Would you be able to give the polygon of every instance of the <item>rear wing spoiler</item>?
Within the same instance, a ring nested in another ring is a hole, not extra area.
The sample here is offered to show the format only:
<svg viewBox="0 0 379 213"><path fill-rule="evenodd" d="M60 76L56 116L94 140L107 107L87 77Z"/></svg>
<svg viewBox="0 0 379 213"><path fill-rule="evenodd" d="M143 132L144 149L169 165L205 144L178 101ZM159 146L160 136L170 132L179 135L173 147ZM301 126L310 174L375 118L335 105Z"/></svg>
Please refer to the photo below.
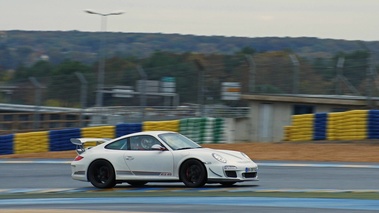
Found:
<svg viewBox="0 0 379 213"><path fill-rule="evenodd" d="M71 138L70 140L72 144L76 145L76 151L79 155L80 154L86 151L85 147L84 149L84 144L90 142L96 142L96 146L103 143L108 141L112 139L104 138Z"/></svg>

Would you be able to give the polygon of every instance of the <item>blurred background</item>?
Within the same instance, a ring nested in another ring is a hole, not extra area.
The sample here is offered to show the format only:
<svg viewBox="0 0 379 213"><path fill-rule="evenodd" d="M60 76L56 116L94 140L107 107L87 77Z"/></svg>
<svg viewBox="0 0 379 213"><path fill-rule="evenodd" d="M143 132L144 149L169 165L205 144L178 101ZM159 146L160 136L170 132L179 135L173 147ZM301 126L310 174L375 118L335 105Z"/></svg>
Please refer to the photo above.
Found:
<svg viewBox="0 0 379 213"><path fill-rule="evenodd" d="M376 62L379 54L375 50L379 42L370 42L307 38L253 38L194 36L171 34L140 34L101 32L88 33L73 31L64 32L24 31L3 31L0 38L0 91L1 129L4 134L24 131L112 124L120 122L134 122L177 119L189 117L225 117L232 118L247 117L249 110L248 103L241 98L241 94L343 95L367 97L367 108L373 109L378 108L368 100L378 96L378 68ZM95 121L87 116L95 114L101 116ZM107 115L106 119L101 115Z"/></svg>

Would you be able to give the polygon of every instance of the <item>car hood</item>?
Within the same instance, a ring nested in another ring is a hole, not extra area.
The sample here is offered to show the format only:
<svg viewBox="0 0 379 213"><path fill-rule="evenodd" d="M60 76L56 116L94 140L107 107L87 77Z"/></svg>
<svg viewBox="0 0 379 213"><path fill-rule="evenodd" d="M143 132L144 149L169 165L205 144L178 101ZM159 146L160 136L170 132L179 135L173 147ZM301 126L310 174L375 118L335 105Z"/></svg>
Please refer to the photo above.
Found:
<svg viewBox="0 0 379 213"><path fill-rule="evenodd" d="M245 157L239 151L225 150L216 149L206 148L198 148L200 149L195 149L185 150L187 151L189 155L194 155L194 156L198 155L203 156L211 156L213 152L221 156L227 160L228 162L233 161L241 163L252 162L252 160Z"/></svg>

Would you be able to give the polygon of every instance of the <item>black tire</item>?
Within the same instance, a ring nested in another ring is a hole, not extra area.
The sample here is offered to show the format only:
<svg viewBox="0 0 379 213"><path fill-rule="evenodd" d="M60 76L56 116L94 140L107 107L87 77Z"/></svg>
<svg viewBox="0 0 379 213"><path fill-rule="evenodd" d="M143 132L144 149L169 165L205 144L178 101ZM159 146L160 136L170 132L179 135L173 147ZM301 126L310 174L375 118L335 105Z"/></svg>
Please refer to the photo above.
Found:
<svg viewBox="0 0 379 213"><path fill-rule="evenodd" d="M204 186L207 180L207 173L205 167L203 163L197 160L192 159L187 161L182 164L180 171L180 177L182 182L188 187L199 187Z"/></svg>
<svg viewBox="0 0 379 213"><path fill-rule="evenodd" d="M139 187L143 186L148 182L146 181L125 181L132 186Z"/></svg>
<svg viewBox="0 0 379 213"><path fill-rule="evenodd" d="M220 184L223 186L229 187L234 185L236 182L221 182Z"/></svg>
<svg viewBox="0 0 379 213"><path fill-rule="evenodd" d="M113 167L111 163L105 160L95 160L90 166L88 170L88 179L91 183L94 186L98 188L111 188L115 186L116 185L114 168Z"/></svg>

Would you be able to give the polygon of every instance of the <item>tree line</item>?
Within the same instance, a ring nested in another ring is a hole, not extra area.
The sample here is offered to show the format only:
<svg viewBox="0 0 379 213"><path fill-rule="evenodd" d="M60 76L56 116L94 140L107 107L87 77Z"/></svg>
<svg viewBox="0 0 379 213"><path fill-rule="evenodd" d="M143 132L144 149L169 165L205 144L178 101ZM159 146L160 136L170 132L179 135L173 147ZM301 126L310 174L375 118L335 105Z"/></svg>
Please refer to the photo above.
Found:
<svg viewBox="0 0 379 213"><path fill-rule="evenodd" d="M233 103L221 101L221 82L240 82L242 93L271 93L286 94L293 93L294 85L298 85L297 92L303 94L336 94L336 89L338 69L337 64L340 58L344 59L342 74L350 85L343 84L342 94L354 94L355 90L361 95L376 95L377 91L368 91L367 88L375 86L377 68L375 64L376 55L373 50L377 42L361 42L311 38L253 38L215 37L183 35L145 34L66 32L45 32L11 31L0 39L0 85L16 85L18 89L14 91L11 98L4 92L0 94L0 101L16 103L32 103L34 98L33 87L30 82L30 76L38 79L44 87L42 96L44 105L76 107L80 106L80 83L75 73L82 73L88 82L88 106L94 106L99 62L100 38L105 37L106 43L104 51L105 59L105 86L128 86L135 87L137 81L141 79L136 67L141 66L145 71L149 80L160 80L164 77L174 77L176 82L176 92L180 95L180 103L198 103L199 94L203 92L204 102L208 104L244 104L243 102ZM125 100L106 95L103 102L107 105L138 105L138 99L134 98ZM160 105L161 100L150 98L148 105ZM300 64L296 67L290 56L295 56ZM254 65L247 62L247 55L253 59ZM199 82L204 77L204 88ZM298 68L298 76L295 75Z"/></svg>
<svg viewBox="0 0 379 213"><path fill-rule="evenodd" d="M244 48L231 55L214 54L210 55L193 53L174 53L157 51L146 58L140 59L133 57L113 57L105 59L105 80L104 85L109 88L116 86L128 86L136 88L136 82L142 79L137 69L138 66L142 67L146 73L149 80L155 80L159 81L164 77L174 77L176 84L176 92L180 95L180 103L198 103L200 88L206 104L230 104L221 100L221 82L241 82L241 92L245 94L252 93L265 93L288 94L293 93L294 80L298 79L298 93L305 94L336 94L335 87L337 72L336 64L341 56L346 60L343 69L343 76L363 95L367 94L367 84L370 79L368 73L370 66L369 53L362 51L335 54L334 58L310 60L296 56L299 61L299 72L297 77L293 76L295 67L290 56L294 53L283 51L277 51L258 53L249 48ZM32 102L34 97L30 77L34 77L46 88L43 93L44 105L78 107L80 103L80 89L81 85L75 73L82 73L88 83L88 106L94 106L98 73L98 62L90 64L67 59L57 65L46 60L41 60L30 66L21 66L13 71L0 72L2 85L17 85L19 89L14 94L12 99L13 103L23 103ZM139 99L135 98L127 100L105 95L104 100L105 105L139 105ZM151 98L148 105L161 105L161 100ZM345 85L343 94L353 94L351 90ZM247 56L252 57L254 65L248 63ZM204 88L201 87L200 79L204 79ZM250 82L254 71L254 85ZM5 101L4 93L1 100Z"/></svg>

